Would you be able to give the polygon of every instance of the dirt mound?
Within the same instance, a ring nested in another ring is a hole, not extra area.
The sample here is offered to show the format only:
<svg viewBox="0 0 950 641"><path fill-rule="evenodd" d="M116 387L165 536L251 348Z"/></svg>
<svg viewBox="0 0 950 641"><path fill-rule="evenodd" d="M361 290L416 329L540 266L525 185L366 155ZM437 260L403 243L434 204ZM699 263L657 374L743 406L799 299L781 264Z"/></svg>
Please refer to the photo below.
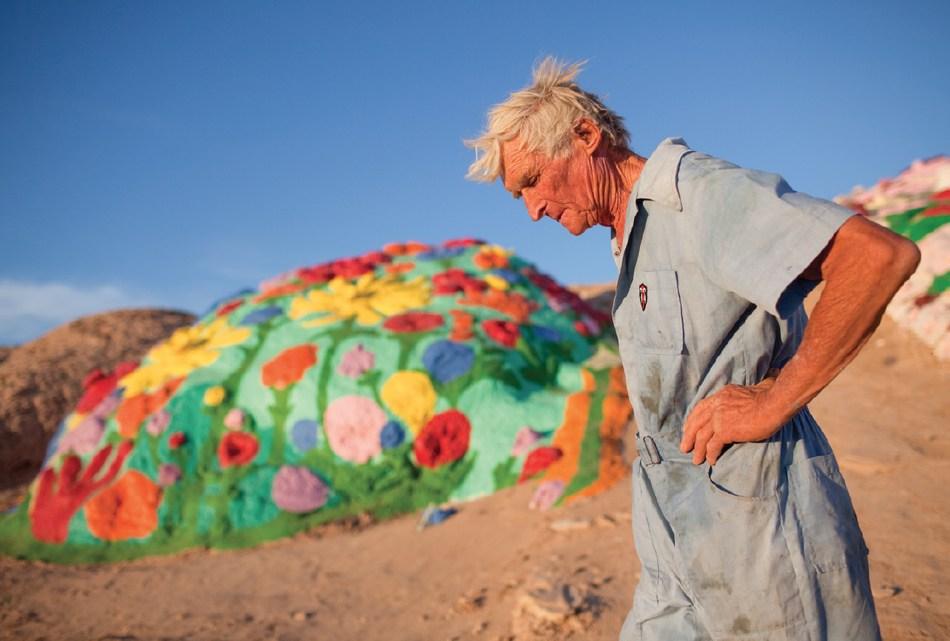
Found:
<svg viewBox="0 0 950 641"><path fill-rule="evenodd" d="M123 360L139 360L152 345L168 336L177 328L194 322L194 315L175 311L147 309L131 309L86 316L63 325L35 340L18 347L0 349L0 489L22 483L35 475L42 461L47 443L60 421L81 396L83 379L94 368L111 369Z"/></svg>

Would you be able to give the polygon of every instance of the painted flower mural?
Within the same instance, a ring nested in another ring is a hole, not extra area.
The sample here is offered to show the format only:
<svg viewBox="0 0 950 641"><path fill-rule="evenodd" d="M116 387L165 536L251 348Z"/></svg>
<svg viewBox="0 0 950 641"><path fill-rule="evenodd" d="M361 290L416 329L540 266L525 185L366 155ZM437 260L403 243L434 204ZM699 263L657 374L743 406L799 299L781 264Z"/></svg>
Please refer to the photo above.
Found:
<svg viewBox="0 0 950 641"><path fill-rule="evenodd" d="M532 506L542 510L603 489L626 473L619 443L631 413L616 358L616 344L603 315L511 251L473 239L461 239L440 244L394 243L379 251L291 270L264 282L259 289L221 298L198 322L151 349L141 363L124 363L112 372L95 371L87 378L82 400L66 418L27 500L13 513L0 516L0 552L62 562L108 561L201 547L249 545L364 511L382 517L449 501L472 499L521 482L539 482Z"/></svg>

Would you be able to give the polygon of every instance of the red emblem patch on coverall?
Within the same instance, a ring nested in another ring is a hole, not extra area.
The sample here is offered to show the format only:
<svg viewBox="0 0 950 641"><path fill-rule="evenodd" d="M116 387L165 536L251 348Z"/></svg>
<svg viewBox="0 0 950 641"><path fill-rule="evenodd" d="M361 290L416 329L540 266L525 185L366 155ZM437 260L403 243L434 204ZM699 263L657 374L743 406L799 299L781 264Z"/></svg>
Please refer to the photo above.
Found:
<svg viewBox="0 0 950 641"><path fill-rule="evenodd" d="M639 286L639 299L641 307L641 310L645 310L647 303L647 294L648 290L646 285L642 282Z"/></svg>

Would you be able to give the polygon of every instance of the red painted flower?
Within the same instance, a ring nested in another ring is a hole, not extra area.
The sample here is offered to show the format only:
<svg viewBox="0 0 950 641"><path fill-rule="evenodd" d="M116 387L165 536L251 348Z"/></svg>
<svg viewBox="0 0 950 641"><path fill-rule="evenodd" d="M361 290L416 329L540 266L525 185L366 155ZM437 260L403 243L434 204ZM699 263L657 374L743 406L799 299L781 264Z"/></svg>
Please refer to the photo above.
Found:
<svg viewBox="0 0 950 641"><path fill-rule="evenodd" d="M299 381L307 370L317 362L317 349L315 345L309 344L303 344L286 349L263 365L261 372L262 383L266 386L281 390Z"/></svg>
<svg viewBox="0 0 950 641"><path fill-rule="evenodd" d="M186 435L182 432L176 432L171 434L169 438L168 443L170 449L177 449L183 445L187 440Z"/></svg>
<svg viewBox="0 0 950 641"><path fill-rule="evenodd" d="M509 321L505 321L494 319L483 321L482 327L486 334L492 339L502 345L509 348L513 348L516 344L520 334L520 330L518 324Z"/></svg>
<svg viewBox="0 0 950 641"><path fill-rule="evenodd" d="M102 475L96 478L113 451L113 445L106 445L91 459L83 471L81 459L73 454L65 456L58 472L52 468L46 468L41 474L33 503L30 509L31 531L36 539L50 543L64 543L68 537L69 524L73 516L86 499L111 483L115 478L134 445L133 441L122 441L111 464Z"/></svg>
<svg viewBox="0 0 950 641"><path fill-rule="evenodd" d="M244 303L244 299L235 299L226 303L219 308L214 314L219 317L227 314L239 307Z"/></svg>
<svg viewBox="0 0 950 641"><path fill-rule="evenodd" d="M449 410L435 416L426 424L413 443L413 449L416 459L420 465L431 468L455 461L463 457L468 449L471 430L470 422L465 415L457 410Z"/></svg>
<svg viewBox="0 0 950 641"><path fill-rule="evenodd" d="M467 237L461 238L449 240L444 243L444 247L450 248L455 247L466 247L485 244L485 241L478 239Z"/></svg>
<svg viewBox="0 0 950 641"><path fill-rule="evenodd" d="M383 325L388 330L399 333L430 331L442 325L444 321L442 316L436 313L422 312L409 312L392 316L386 319Z"/></svg>
<svg viewBox="0 0 950 641"><path fill-rule="evenodd" d="M104 398L116 388L118 380L136 368L139 363L132 361L126 361L118 364L113 372L107 374L99 369L95 369L86 376L82 383L84 391L76 407L76 411L80 413L87 413L95 409Z"/></svg>
<svg viewBox="0 0 950 641"><path fill-rule="evenodd" d="M220 442L217 453L219 463L222 468L250 463L258 453L259 443L255 436L249 433L232 431L227 433Z"/></svg>
<svg viewBox="0 0 950 641"><path fill-rule="evenodd" d="M586 337L590 336L590 331L586 324L583 321L579 320L573 324L575 330L582 336Z"/></svg>
<svg viewBox="0 0 950 641"><path fill-rule="evenodd" d="M527 456L520 475L518 481L520 483L547 469L551 465L562 457L563 454L561 449L556 447L539 447L534 450Z"/></svg>
<svg viewBox="0 0 950 641"><path fill-rule="evenodd" d="M334 272L330 264L327 263L298 269L296 276L302 281L309 284L320 284L330 281L334 276Z"/></svg>
<svg viewBox="0 0 950 641"><path fill-rule="evenodd" d="M434 275L432 279L435 295L444 295L473 291L479 292L487 289L487 284L483 281L473 277L461 269L457 268L452 268Z"/></svg>

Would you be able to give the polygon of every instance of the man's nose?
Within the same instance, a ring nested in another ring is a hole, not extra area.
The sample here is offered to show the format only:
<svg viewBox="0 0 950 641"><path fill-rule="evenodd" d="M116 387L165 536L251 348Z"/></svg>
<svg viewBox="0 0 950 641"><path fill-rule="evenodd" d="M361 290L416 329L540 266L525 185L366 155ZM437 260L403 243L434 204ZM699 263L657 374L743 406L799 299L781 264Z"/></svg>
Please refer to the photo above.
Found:
<svg viewBox="0 0 950 641"><path fill-rule="evenodd" d="M526 196L525 202L529 215L533 221L538 221L546 215L546 201L540 200L528 199Z"/></svg>

